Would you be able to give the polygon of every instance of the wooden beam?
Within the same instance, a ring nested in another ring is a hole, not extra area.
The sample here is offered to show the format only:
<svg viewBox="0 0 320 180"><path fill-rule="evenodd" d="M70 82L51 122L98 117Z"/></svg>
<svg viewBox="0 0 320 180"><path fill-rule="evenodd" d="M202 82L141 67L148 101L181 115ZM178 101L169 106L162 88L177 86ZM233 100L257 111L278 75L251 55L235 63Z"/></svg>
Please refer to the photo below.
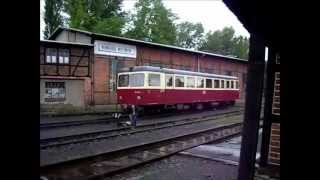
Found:
<svg viewBox="0 0 320 180"><path fill-rule="evenodd" d="M262 38L255 34L251 34L250 40L249 59L249 63L247 81L246 93L245 110L243 126L242 137L241 149L240 156L240 163L238 171L238 180L253 180L255 167L255 162L257 146L259 125L261 105L264 77L264 68L265 62L264 58L265 48Z"/></svg>
<svg viewBox="0 0 320 180"><path fill-rule="evenodd" d="M269 50L268 60L267 65L267 82L265 95L264 116L261 147L260 156L260 160L259 165L262 167L266 167L268 163L268 155L269 149L270 135L272 120L272 102L273 98L274 80L274 68L275 64L276 52L274 48L270 47Z"/></svg>

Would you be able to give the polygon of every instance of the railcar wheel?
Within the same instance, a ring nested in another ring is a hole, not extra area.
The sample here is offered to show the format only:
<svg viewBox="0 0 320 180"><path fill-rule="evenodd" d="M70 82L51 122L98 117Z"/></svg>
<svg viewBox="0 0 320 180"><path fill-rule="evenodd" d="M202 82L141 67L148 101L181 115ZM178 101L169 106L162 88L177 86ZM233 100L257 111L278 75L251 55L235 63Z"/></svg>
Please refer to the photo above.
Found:
<svg viewBox="0 0 320 180"><path fill-rule="evenodd" d="M196 106L196 110L203 110L203 106L204 107L202 103L197 103Z"/></svg>

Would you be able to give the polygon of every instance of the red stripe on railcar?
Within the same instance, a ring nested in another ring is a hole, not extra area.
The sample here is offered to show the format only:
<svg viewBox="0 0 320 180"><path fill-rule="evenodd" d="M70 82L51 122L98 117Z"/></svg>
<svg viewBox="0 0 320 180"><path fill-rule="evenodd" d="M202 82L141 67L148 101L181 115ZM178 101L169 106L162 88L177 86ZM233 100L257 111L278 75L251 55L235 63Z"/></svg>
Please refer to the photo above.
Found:
<svg viewBox="0 0 320 180"><path fill-rule="evenodd" d="M192 103L199 102L224 101L233 101L239 98L239 90L204 90L172 89L132 89L118 89L117 91L118 99L120 104L144 105L167 104Z"/></svg>

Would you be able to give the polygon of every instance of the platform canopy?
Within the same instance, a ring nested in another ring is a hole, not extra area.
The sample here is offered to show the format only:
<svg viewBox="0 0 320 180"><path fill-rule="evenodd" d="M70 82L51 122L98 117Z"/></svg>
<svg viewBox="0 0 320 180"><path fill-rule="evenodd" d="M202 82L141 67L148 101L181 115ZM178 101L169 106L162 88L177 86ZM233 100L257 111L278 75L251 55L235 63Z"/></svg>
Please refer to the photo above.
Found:
<svg viewBox="0 0 320 180"><path fill-rule="evenodd" d="M234 13L250 34L255 34L261 37L265 42L267 46L278 46L279 42L280 34L281 9L280 5L278 1L262 0L223 0L227 7Z"/></svg>

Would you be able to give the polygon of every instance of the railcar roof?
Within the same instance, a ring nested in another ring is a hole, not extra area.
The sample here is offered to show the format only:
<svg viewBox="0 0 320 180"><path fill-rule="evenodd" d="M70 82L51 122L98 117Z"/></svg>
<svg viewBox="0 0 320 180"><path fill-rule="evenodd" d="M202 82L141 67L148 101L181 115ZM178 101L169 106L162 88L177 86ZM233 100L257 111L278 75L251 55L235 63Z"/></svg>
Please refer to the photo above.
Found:
<svg viewBox="0 0 320 180"><path fill-rule="evenodd" d="M223 75L213 74L197 72L182 70L173 69L157 67L149 66L136 66L129 68L125 68L120 71L121 72L132 72L147 71L156 72L160 72L168 74L177 74L193 76L202 76L212 78L218 78L233 79L237 79L237 77L233 76L229 76Z"/></svg>

